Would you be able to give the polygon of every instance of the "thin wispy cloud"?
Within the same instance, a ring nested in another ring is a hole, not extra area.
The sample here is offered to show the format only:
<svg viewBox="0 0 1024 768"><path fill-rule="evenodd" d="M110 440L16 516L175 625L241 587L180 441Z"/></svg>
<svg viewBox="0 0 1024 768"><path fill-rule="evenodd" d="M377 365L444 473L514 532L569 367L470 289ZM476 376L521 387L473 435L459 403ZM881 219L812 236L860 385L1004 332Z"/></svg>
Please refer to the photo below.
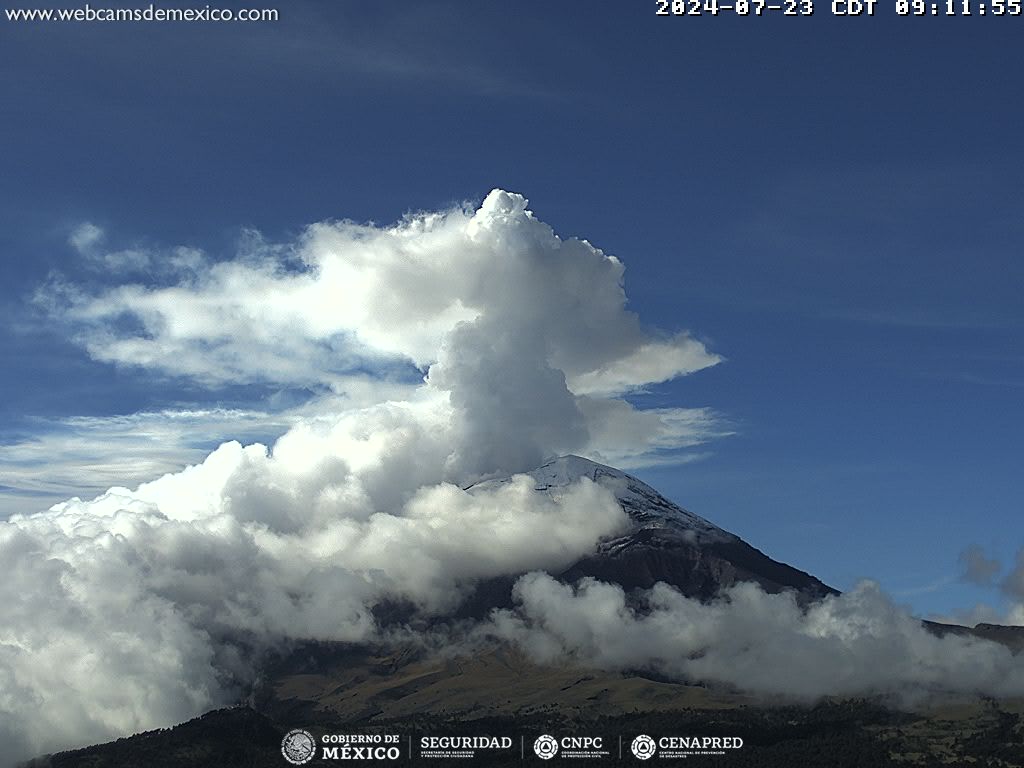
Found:
<svg viewBox="0 0 1024 768"><path fill-rule="evenodd" d="M192 409L175 411L143 412L105 417L73 417L55 420L35 419L26 424L28 433L13 441L0 445L0 463L5 485L0 490L0 520L13 514L36 512L72 496L91 498L114 486L129 487L201 461L215 447L228 438L245 442L266 441L277 437L300 417L296 414L230 409Z"/></svg>
<svg viewBox="0 0 1024 768"><path fill-rule="evenodd" d="M105 234L103 229L96 225L89 222L83 222L74 228L69 236L68 241L71 246L77 251L83 255L92 253L103 239Z"/></svg>
<svg viewBox="0 0 1024 768"><path fill-rule="evenodd" d="M1004 575L1004 564L999 558L988 556L983 548L976 544L970 544L961 551L959 558L961 580L977 586L991 588L1002 603L1002 607L996 607L988 603L981 602L968 609L935 616L936 620L973 626L978 623L989 623L1019 626L1024 626L1024 548L1018 550L1015 561Z"/></svg>
<svg viewBox="0 0 1024 768"><path fill-rule="evenodd" d="M968 582L984 586L992 585L1002 568L1001 564L997 559L987 557L981 547L977 545L970 545L960 552L959 560L962 569L962 578Z"/></svg>

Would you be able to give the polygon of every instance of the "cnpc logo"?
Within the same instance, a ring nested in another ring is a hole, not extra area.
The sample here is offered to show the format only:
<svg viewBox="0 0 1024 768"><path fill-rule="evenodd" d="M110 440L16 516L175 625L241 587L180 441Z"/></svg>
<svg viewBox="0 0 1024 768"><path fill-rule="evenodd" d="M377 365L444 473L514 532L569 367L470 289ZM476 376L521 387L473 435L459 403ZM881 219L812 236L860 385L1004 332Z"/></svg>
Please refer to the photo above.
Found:
<svg viewBox="0 0 1024 768"><path fill-rule="evenodd" d="M536 755L542 759L547 760L556 756L559 748L557 740L550 735L544 734L537 738L533 746Z"/></svg>
<svg viewBox="0 0 1024 768"><path fill-rule="evenodd" d="M565 757L597 756L590 753L601 751L603 747L603 737L582 737L568 736L558 739L545 733L534 741L534 750L538 757L545 760L551 759L561 751Z"/></svg>

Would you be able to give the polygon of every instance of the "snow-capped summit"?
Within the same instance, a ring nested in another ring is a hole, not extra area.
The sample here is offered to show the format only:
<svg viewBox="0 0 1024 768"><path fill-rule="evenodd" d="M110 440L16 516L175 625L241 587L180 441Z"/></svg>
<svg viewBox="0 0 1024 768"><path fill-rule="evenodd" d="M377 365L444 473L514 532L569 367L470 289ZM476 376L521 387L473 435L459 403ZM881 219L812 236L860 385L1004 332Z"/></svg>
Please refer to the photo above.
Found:
<svg viewBox="0 0 1024 768"><path fill-rule="evenodd" d="M639 529L673 531L694 541L704 542L738 540L735 536L703 518L688 511L668 500L651 487L634 477L614 468L574 455L568 455L552 459L527 474L535 479L537 491L547 491L572 484L581 478L586 477L611 491Z"/></svg>

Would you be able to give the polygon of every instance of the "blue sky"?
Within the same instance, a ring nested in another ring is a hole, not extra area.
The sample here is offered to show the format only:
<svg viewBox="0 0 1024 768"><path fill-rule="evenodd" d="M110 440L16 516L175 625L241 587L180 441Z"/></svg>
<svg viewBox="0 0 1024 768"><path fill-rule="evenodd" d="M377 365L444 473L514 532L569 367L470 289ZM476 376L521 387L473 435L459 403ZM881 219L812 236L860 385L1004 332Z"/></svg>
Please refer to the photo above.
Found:
<svg viewBox="0 0 1024 768"><path fill-rule="evenodd" d="M654 3L357 3L288 1L275 25L0 24L0 253L4 278L0 286L0 441L14 446L41 434L74 432L83 456L90 440L114 446L120 434L105 417L184 409L272 410L302 399L304 392L264 386L209 387L97 362L29 303L54 270L77 281L111 285L116 279L86 266L67 238L85 221L102 228L108 248L168 253L179 245L229 256L252 228L274 243L292 239L309 223L340 217L386 224L412 211L480 200L495 186L523 193L538 216L564 235L577 235L624 260L630 306L652 327L692 331L726 362L633 398L640 406L707 406L722 414L736 434L708 443L701 461L636 473L685 506L842 590L868 576L919 613L953 612L1000 595L958 581L958 553L972 543L1007 563L1024 543L1021 515L1024 241L1024 109L1018 73L1020 18L901 18L881 7L874 18L834 19L823 4L812 18L655 18ZM224 437L268 438L284 427L240 415ZM217 443L206 423L182 441L197 452Z"/></svg>

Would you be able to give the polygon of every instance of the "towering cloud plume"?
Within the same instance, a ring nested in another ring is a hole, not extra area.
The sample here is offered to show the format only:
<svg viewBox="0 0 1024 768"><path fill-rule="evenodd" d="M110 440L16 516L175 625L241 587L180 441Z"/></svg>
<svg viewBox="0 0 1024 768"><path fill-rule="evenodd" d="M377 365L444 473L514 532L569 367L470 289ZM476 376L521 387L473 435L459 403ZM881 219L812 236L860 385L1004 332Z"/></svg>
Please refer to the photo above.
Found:
<svg viewBox="0 0 1024 768"><path fill-rule="evenodd" d="M430 435L445 427L451 439L443 456L450 477L530 468L552 452L587 451L611 460L632 459L652 447L670 449L698 441L705 433L695 426L705 412L676 409L638 413L615 396L715 365L721 359L690 336L646 333L635 314L626 310L622 262L581 240L560 238L528 210L525 198L495 189L476 211L462 208L439 213L413 215L387 229L347 222L311 226L295 245L272 246L251 235L239 257L227 262L180 258L180 248L164 256L160 285L128 284L94 293L54 279L37 298L97 360L158 370L213 385L253 382L330 388L343 395L369 371L393 381L427 380L402 399L433 400ZM633 438L621 443L609 440L610 425Z"/></svg>

